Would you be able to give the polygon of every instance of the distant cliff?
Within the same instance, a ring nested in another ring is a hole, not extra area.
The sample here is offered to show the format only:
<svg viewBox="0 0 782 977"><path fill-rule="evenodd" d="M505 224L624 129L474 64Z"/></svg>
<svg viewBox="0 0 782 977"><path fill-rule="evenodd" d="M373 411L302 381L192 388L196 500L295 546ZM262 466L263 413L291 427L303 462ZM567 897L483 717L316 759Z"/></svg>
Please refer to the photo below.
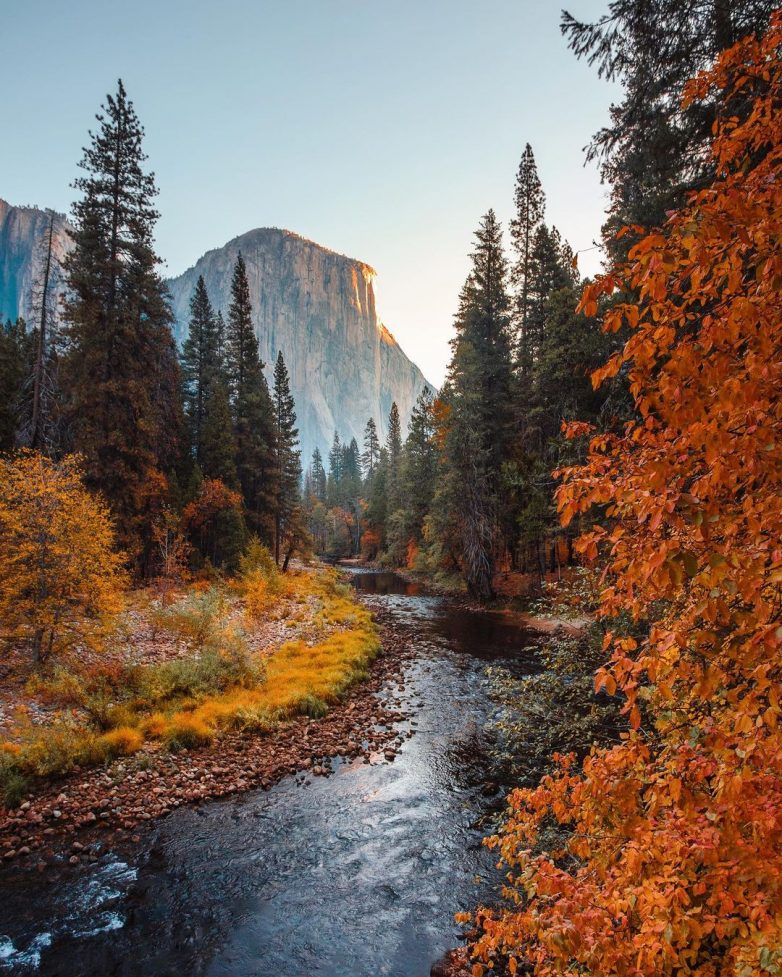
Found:
<svg viewBox="0 0 782 977"><path fill-rule="evenodd" d="M315 445L327 450L336 429L344 440L355 436L360 445L367 418L373 417L384 436L391 403L396 401L405 426L416 398L427 383L419 368L410 361L378 318L373 287L374 271L368 264L335 253L284 229L255 229L204 255L193 268L169 282L180 343L186 332L190 299L199 274L203 276L214 305L226 312L230 303L230 281L236 258L240 250L245 260L260 350L269 376L279 349L288 365L297 412L305 467Z"/></svg>
<svg viewBox="0 0 782 977"><path fill-rule="evenodd" d="M366 421L372 416L384 437L391 403L397 401L404 429L417 396L427 383L420 370L410 361L378 318L373 287L374 271L368 264L335 253L284 229L255 229L204 255L194 267L168 282L176 319L175 332L180 345L186 338L190 299L198 276L203 275L214 305L226 314L230 303L230 282L235 261L240 249L245 259L260 350L270 380L276 354L281 350L289 370L298 418L303 461L305 468L316 445L326 452L336 429L342 439L361 441ZM48 213L34 207L13 207L0 199L0 317L31 319L32 287L40 273L41 251L48 227ZM61 260L71 246L65 217L55 215L55 253Z"/></svg>
<svg viewBox="0 0 782 977"><path fill-rule="evenodd" d="M41 278L49 225L49 215L46 211L33 207L14 207L0 198L0 321L21 316L29 322L32 316L33 287ZM72 244L67 233L67 224L64 215L55 214L53 249L57 259L62 260ZM59 287L59 276L55 270L55 290Z"/></svg>

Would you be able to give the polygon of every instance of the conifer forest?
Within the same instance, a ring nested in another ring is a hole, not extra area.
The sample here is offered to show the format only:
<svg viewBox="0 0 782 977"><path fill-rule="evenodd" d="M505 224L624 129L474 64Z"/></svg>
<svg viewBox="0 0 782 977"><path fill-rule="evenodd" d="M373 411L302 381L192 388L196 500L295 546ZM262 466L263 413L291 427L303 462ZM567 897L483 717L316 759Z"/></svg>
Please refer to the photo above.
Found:
<svg viewBox="0 0 782 977"><path fill-rule="evenodd" d="M25 92L13 52L2 128L31 127L9 151L8 193L38 195L38 206L0 201L0 972L24 975L225 975L229 977L780 977L782 969L782 10L767 0L584 0L561 11L527 0L379 5L306 0L298 7L230 0L223 11L42 2L7 14L8 37L24 47L36 22L42 27L35 76ZM389 275L325 245L375 248ZM380 319L376 274L397 333ZM287 220L325 243L274 225Z"/></svg>

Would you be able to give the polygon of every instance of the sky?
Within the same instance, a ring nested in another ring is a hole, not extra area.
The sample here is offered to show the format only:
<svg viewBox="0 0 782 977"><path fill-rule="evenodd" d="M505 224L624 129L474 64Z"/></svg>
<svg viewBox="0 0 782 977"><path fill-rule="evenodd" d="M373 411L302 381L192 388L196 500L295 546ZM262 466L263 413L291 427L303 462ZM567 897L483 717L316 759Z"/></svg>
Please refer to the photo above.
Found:
<svg viewBox="0 0 782 977"><path fill-rule="evenodd" d="M159 185L157 243L167 277L181 273L207 251L256 226L281 226L375 267L379 314L410 357L437 386L443 380L459 291L468 271L472 236L482 215L492 206L505 226L511 215L515 174L526 142L532 145L547 198L546 220L556 225L577 251L584 274L598 270L601 252L591 249L599 233L607 200L595 164L584 165L583 147L602 124L619 92L569 51L559 31L560 3L540 0L125 0L0 0L5 85L0 107L0 196L15 204L34 204L68 212L75 193L69 188L97 109L121 76L146 131L145 148ZM608 0L563 0L568 11L584 19L595 19L607 9Z"/></svg>

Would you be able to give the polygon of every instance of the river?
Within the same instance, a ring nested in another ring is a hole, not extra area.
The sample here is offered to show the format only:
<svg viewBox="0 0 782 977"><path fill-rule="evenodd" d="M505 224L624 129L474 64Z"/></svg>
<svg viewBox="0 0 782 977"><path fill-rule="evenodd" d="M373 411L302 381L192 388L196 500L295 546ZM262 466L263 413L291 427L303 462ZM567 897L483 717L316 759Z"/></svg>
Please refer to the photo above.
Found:
<svg viewBox="0 0 782 977"><path fill-rule="evenodd" d="M409 718L398 725L406 740L393 763L335 762L332 777L290 776L267 791L257 790L178 811L148 828L137 844L104 851L98 864L57 875L25 873L0 880L0 970L36 975L159 977L303 977L314 974L330 977L428 977L432 963L459 940L453 913L470 908L496 890L494 858L480 843L501 803L502 790L490 758L492 705L488 690L487 665L501 664L521 675L535 670L534 637L503 615L462 609L447 598L429 595L392 574L353 570L353 580L363 599L416 648L400 680L380 693L402 701Z"/></svg>

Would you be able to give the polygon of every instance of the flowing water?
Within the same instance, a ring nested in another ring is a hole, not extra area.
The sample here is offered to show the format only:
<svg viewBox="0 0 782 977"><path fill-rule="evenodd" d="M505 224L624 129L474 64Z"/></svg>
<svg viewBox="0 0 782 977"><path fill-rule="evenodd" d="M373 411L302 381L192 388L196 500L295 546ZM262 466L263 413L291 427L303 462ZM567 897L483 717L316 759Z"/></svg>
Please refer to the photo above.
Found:
<svg viewBox="0 0 782 977"><path fill-rule="evenodd" d="M312 973L328 977L427 977L432 963L459 940L452 914L490 896L497 884L493 856L480 844L500 803L501 792L489 755L493 706L487 694L487 666L501 663L520 675L537 669L530 635L502 615L464 610L445 598L428 595L393 574L354 570L354 583L370 605L417 649L399 682L382 693L403 702L410 718L399 724L401 732L412 732L393 763L338 763L329 778L288 777L266 792L259 790L177 811L148 829L138 844L105 851L98 864L55 876L29 873L0 878L0 968L16 973L78 977L120 975L196 977L303 977Z"/></svg>

